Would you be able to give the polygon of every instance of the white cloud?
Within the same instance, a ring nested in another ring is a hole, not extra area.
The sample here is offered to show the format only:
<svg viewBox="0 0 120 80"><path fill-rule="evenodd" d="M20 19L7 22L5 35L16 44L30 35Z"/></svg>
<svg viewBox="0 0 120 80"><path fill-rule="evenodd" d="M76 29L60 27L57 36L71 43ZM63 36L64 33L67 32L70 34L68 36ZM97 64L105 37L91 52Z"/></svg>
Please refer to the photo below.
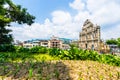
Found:
<svg viewBox="0 0 120 80"><path fill-rule="evenodd" d="M48 24L43 24L35 23L30 26L26 25L25 25L21 27L10 27L12 28L15 39L18 39L22 41L24 40L33 39L45 38L49 38L50 34L52 31L52 30Z"/></svg>
<svg viewBox="0 0 120 80"><path fill-rule="evenodd" d="M105 3L106 4L111 1L107 0L97 0L99 1L93 0L88 0L86 1L87 5L86 5L89 11L93 13L99 10L103 7L105 7Z"/></svg>
<svg viewBox="0 0 120 80"><path fill-rule="evenodd" d="M102 31L102 36L101 34L102 39L107 40L105 39L116 38L120 37L120 24L117 25L112 27L110 27L107 29Z"/></svg>
<svg viewBox="0 0 120 80"><path fill-rule="evenodd" d="M60 37L69 38L75 39L78 38L78 33L80 32L78 32L80 28L76 28L76 26L75 28L76 24L71 22L72 23L61 24L63 25L57 25L49 21L51 20L47 19L46 19L44 24L35 23L30 26L26 25L25 25L21 27L11 27L13 31L14 37L15 39L23 41L25 40L34 39L45 39L49 38L53 35Z"/></svg>
<svg viewBox="0 0 120 80"><path fill-rule="evenodd" d="M110 0L97 0L99 1L93 0L86 0L86 2L83 2L83 0L74 0L74 2L69 4L71 5L70 6L74 9L78 10L78 14L76 15L75 16L75 20L82 21L83 21L88 18L95 22L96 23L102 25L106 24L110 24L114 23L119 20L120 22L120 15L119 17L120 12L119 7L120 9L120 2L119 4L117 0L116 1L114 0L108 1ZM84 11L81 11L82 10Z"/></svg>
<svg viewBox="0 0 120 80"><path fill-rule="evenodd" d="M85 4L81 1L83 0L75 0L74 2L69 4L71 8L72 7L74 9L78 10L79 11L84 10L85 6Z"/></svg>
<svg viewBox="0 0 120 80"><path fill-rule="evenodd" d="M109 1L108 3L104 3L103 6L101 3L101 6L99 6L98 10L93 11L92 14L92 19L95 20L96 23L103 25L108 24L112 24L118 21L120 21L120 15L119 17L120 11L119 12L120 5L115 2L111 2ZM107 0L107 1L108 1L109 0Z"/></svg>
<svg viewBox="0 0 120 80"><path fill-rule="evenodd" d="M68 23L70 23L72 19L70 13L63 11L61 11L57 10L59 11L54 11L52 14L52 22L55 24L60 25Z"/></svg>
<svg viewBox="0 0 120 80"><path fill-rule="evenodd" d="M77 11L77 12L78 13L73 16L70 15L74 15L73 14L66 11L60 10L53 11L51 14L53 18L49 19L47 17L43 24L38 23L34 23L34 24L30 26L24 25L21 27L10 27L13 29L13 33L15 37L15 39L24 40L40 38L49 38L53 35L60 37L70 38L74 39L78 39L79 35L80 30L81 32L81 26L82 28L83 22L87 19L91 19L91 21L95 24L97 24L101 26L104 30L100 31L102 32L102 38L104 39L113 38L111 37L115 38L119 37L120 33L120 24L118 25L115 24L119 22L120 22L120 15L119 17L120 12L119 7L120 9L120 4L118 0L110 0L112 1L106 0L97 0L99 1L93 0L84 0L86 1L80 0L75 0L71 3L68 3L71 8ZM110 25L111 25L109 29L104 27L109 24ZM113 25L114 24L116 25Z"/></svg>
<svg viewBox="0 0 120 80"><path fill-rule="evenodd" d="M80 22L83 24L83 23L86 19L90 19L91 16L90 16L89 12L85 11L81 12L79 12L74 18L75 22L81 23Z"/></svg>

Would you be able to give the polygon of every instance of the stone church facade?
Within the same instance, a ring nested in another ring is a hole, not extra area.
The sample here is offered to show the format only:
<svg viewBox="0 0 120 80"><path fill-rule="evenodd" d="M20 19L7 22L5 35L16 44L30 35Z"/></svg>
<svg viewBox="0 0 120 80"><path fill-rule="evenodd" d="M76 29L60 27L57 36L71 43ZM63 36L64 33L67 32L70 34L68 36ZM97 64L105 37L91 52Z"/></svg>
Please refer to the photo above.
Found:
<svg viewBox="0 0 120 80"><path fill-rule="evenodd" d="M109 48L110 50L109 46L104 43L101 39L101 37L100 26L96 24L96 25L92 23L88 18L84 23L82 29L82 30L79 35L79 46L81 49L94 50L98 51L99 52L106 52L104 53L109 52Z"/></svg>
<svg viewBox="0 0 120 80"><path fill-rule="evenodd" d="M93 24L88 18L83 25L82 30L82 32L80 32L79 37L79 47L82 49L96 50L99 50L100 48L100 35L101 37L100 32L100 26Z"/></svg>

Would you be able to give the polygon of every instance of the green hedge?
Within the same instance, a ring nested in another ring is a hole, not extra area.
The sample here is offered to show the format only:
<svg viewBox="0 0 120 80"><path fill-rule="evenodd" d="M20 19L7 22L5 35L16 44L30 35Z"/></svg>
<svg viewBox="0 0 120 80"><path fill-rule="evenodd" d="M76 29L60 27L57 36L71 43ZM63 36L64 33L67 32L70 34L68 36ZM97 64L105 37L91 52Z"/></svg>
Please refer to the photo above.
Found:
<svg viewBox="0 0 120 80"><path fill-rule="evenodd" d="M73 47L69 50L64 50L56 49L52 48L54 49L50 49L49 54L52 56L56 56L60 58L60 59L67 60L90 60L97 61L103 63L112 65L116 66L120 66L120 57L118 56L113 55L109 54L100 54L95 51L86 50L82 50L75 47Z"/></svg>
<svg viewBox="0 0 120 80"><path fill-rule="evenodd" d="M119 66L120 66L120 57L109 54L100 54L95 51L85 50L79 49L73 46L71 46L70 50L62 50L57 48L53 48L47 49L49 48L37 46L29 49L30 48L19 47L15 47L12 45L0 45L0 52L13 52L13 54L9 54L8 56L8 54L3 56L4 55L0 54L1 57L5 57L7 58L11 57L11 59L14 59L16 57L20 58L18 57L22 56L24 60L25 57L27 57L27 55L31 55L28 53L33 53L31 54L38 53L49 53L49 55L54 56L56 56L60 58L60 59L67 60L91 60L100 62L112 65ZM19 54L20 53L22 54Z"/></svg>

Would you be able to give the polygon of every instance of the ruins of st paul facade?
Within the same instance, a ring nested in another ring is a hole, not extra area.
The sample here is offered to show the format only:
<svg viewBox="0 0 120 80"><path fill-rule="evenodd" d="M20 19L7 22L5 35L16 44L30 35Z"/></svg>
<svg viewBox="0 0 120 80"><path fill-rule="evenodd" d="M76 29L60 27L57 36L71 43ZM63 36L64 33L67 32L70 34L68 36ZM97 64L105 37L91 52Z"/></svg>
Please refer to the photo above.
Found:
<svg viewBox="0 0 120 80"><path fill-rule="evenodd" d="M103 49L107 49L108 48L107 45L104 44L101 40L100 30L100 26L98 25L93 24L88 18L84 23L82 29L82 30L79 35L79 47L82 49L94 50L99 51Z"/></svg>

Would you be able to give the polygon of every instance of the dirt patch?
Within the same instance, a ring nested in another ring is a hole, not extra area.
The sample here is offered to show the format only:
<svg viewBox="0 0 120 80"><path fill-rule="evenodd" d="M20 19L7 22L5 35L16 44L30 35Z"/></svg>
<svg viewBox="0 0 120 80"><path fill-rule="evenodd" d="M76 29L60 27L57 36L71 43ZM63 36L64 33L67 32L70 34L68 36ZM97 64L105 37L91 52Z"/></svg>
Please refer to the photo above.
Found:
<svg viewBox="0 0 120 80"><path fill-rule="evenodd" d="M38 62L36 61L32 62L32 61L17 63L4 63L0 64L0 80L32 80L120 80L120 67L112 66L108 65L93 61L89 61L73 60L61 60L57 61L44 61Z"/></svg>

